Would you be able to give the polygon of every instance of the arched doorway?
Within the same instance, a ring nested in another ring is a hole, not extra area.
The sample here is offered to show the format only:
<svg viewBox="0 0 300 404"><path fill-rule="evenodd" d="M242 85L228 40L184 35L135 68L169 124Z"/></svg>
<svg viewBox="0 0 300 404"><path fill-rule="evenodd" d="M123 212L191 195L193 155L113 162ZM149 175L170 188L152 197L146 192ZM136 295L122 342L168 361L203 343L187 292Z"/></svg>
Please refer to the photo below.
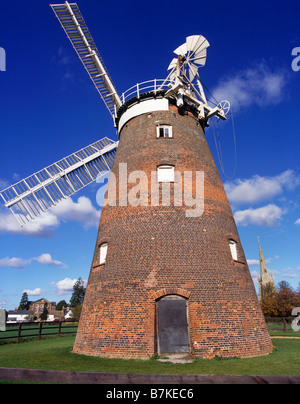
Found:
<svg viewBox="0 0 300 404"><path fill-rule="evenodd" d="M189 353L189 334L188 330L187 299L178 295L167 295L158 300L156 304L157 310L157 324L158 346L158 354L169 353Z"/></svg>

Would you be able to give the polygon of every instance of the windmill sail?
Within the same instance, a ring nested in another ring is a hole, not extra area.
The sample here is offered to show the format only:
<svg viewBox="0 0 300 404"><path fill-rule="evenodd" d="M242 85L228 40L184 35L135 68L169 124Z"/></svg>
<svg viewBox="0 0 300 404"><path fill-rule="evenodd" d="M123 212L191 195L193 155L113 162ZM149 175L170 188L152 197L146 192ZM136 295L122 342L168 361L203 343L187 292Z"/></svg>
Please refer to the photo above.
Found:
<svg viewBox="0 0 300 404"><path fill-rule="evenodd" d="M5 207L9 208L15 216L21 226L22 225L33 219L59 202L78 191L92 182L98 177L105 175L111 169L118 143L106 138L104 138L72 154L28 177L9 187L0 192L0 194L5 203Z"/></svg>
<svg viewBox="0 0 300 404"><path fill-rule="evenodd" d="M54 4L50 5L78 55L106 106L114 119L116 110L122 105L122 103L105 66L99 52L76 3L70 3L66 2L63 4Z"/></svg>

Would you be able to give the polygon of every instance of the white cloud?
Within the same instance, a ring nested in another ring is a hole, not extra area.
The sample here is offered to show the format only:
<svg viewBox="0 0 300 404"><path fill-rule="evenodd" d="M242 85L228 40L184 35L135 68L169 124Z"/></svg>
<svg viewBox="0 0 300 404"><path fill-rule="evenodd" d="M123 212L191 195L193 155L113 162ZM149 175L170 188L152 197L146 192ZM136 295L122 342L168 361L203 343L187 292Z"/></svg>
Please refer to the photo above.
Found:
<svg viewBox="0 0 300 404"><path fill-rule="evenodd" d="M251 274L253 281L255 284L258 284L258 280L260 276L260 274L256 271L252 271Z"/></svg>
<svg viewBox="0 0 300 404"><path fill-rule="evenodd" d="M221 100L226 99L230 101L234 111L240 110L242 108L248 107L254 104L263 107L270 105L275 105L282 101L285 94L284 90L287 81L285 72L280 71L271 71L269 67L264 62L260 62L255 66L238 72L233 75L222 78L222 82L213 90L213 94L216 99Z"/></svg>
<svg viewBox="0 0 300 404"><path fill-rule="evenodd" d="M61 221L65 222L71 220L82 224L85 229L92 227L98 227L100 216L100 210L95 209L90 199L84 196L78 198L77 202L75 202L69 197L64 200L46 212L21 227L11 212L7 210L0 209L0 232L5 233L19 234L33 237L46 238L52 237L55 233L55 229L59 226Z"/></svg>
<svg viewBox="0 0 300 404"><path fill-rule="evenodd" d="M42 254L38 257L27 259L13 257L11 258L8 257L0 259L0 267L6 267L23 269L26 265L28 265L34 260L38 262L43 265L54 266L62 267L63 268L67 268L67 267L63 262L56 260L53 259L49 253L45 253L43 254Z"/></svg>
<svg viewBox="0 0 300 404"><path fill-rule="evenodd" d="M37 218L33 221L28 223L21 227L13 215L10 211L6 211L0 210L0 232L25 235L35 237L46 238L50 237L54 235L54 230L59 224L58 218L51 213L52 212L47 212Z"/></svg>
<svg viewBox="0 0 300 404"><path fill-rule="evenodd" d="M273 204L271 204L255 209L251 208L235 212L234 217L237 224L240 225L245 226L249 224L260 226L264 226L273 227L277 225L282 218L282 217L287 211Z"/></svg>
<svg viewBox="0 0 300 404"><path fill-rule="evenodd" d="M291 279L299 277L298 276L298 274L294 273L294 271L291 267L287 267L282 270L282 272L285 274L281 275L286 278L291 278ZM296 270L297 272L297 269Z"/></svg>
<svg viewBox="0 0 300 404"><path fill-rule="evenodd" d="M45 253L41 255L38 257L32 259L35 260L41 264L51 266L56 266L64 268L68 268L67 267L63 262L56 260L53 259L49 253Z"/></svg>
<svg viewBox="0 0 300 404"><path fill-rule="evenodd" d="M248 266L258 266L260 263L260 261L256 259L247 259Z"/></svg>
<svg viewBox="0 0 300 404"><path fill-rule="evenodd" d="M300 218L296 220L295 223L296 225L300 225Z"/></svg>
<svg viewBox="0 0 300 404"><path fill-rule="evenodd" d="M45 291L40 288L36 288L32 290L28 289L23 290L22 294L23 293L25 292L29 295L27 296L39 296L47 292Z"/></svg>
<svg viewBox="0 0 300 404"><path fill-rule="evenodd" d="M63 221L72 220L78 222L82 224L84 228L94 227L92 226L98 227L100 215L100 211L97 211L92 204L91 200L84 196L78 198L77 202L73 202L72 198L68 198L64 200L59 204L50 210Z"/></svg>
<svg viewBox="0 0 300 404"><path fill-rule="evenodd" d="M10 185L8 181L5 179L0 178L0 190L2 190L6 188Z"/></svg>
<svg viewBox="0 0 300 404"><path fill-rule="evenodd" d="M11 185L11 181L6 179L0 178L0 191L4 190L4 189L9 187ZM18 173L13 173L12 176L12 181L15 182L19 181L20 177Z"/></svg>
<svg viewBox="0 0 300 404"><path fill-rule="evenodd" d="M73 280L69 278L66 278L56 283L55 286L56 291L57 295L61 295L68 294L73 292L73 285L76 283L77 279L73 279Z"/></svg>
<svg viewBox="0 0 300 404"><path fill-rule="evenodd" d="M292 268L290 267L286 267L288 268L284 268L283 271L284 272L291 272L292 270Z"/></svg>
<svg viewBox="0 0 300 404"><path fill-rule="evenodd" d="M286 278L291 278L291 279L299 277L297 276L299 275L292 273L288 273L290 274L286 274L282 276Z"/></svg>
<svg viewBox="0 0 300 404"><path fill-rule="evenodd" d="M229 199L233 203L237 204L254 203L266 200L276 196L282 194L285 188L291 190L300 184L300 176L296 175L293 170L287 170L277 176L269 177L264 177L256 175L249 179L238 179L232 182L225 183L224 186Z"/></svg>
<svg viewBox="0 0 300 404"><path fill-rule="evenodd" d="M15 182L19 181L21 178L19 174L20 173L13 173L12 176L12 180Z"/></svg>
<svg viewBox="0 0 300 404"><path fill-rule="evenodd" d="M61 46L60 46L58 50L57 64L61 65L65 66L71 63L71 59L69 55L67 53L65 49Z"/></svg>
<svg viewBox="0 0 300 404"><path fill-rule="evenodd" d="M26 260L22 258L12 257L13 258L5 257L7 258L0 259L0 267L4 267L15 268L23 269L25 266L26 265L30 263L30 260Z"/></svg>
<svg viewBox="0 0 300 404"><path fill-rule="evenodd" d="M76 279L66 278L62 280L56 283L55 282L55 286L56 294L60 296L61 295L69 294L73 293L73 287L75 283L76 283L78 279ZM87 285L87 280L84 280L83 282L85 288Z"/></svg>

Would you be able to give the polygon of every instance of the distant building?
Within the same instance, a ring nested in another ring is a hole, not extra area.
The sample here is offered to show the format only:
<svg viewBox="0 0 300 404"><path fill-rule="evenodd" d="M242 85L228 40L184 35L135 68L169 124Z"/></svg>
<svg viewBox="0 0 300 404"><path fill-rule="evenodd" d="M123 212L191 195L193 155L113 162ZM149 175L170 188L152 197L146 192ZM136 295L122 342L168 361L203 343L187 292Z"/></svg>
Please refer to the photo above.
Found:
<svg viewBox="0 0 300 404"><path fill-rule="evenodd" d="M48 314L49 312L49 315L51 311L56 310L56 302L50 301L44 298L42 298L38 300L33 302L30 302L29 309L29 310L33 311L34 316L37 317L41 317L39 316L43 313L45 304L47 303Z"/></svg>
<svg viewBox="0 0 300 404"><path fill-rule="evenodd" d="M38 300L33 302L29 302L29 309L33 311L33 314L35 318L39 318L43 312L45 304L47 303L48 314L47 321L64 320L67 311L63 306L62 310L56 310L56 302L47 300L48 299L42 298Z"/></svg>
<svg viewBox="0 0 300 404"><path fill-rule="evenodd" d="M48 300L44 298L42 298L34 302L32 301L28 302L29 306L29 310L20 310L16 309L8 312L7 323L12 323L27 322L31 321L38 320L43 312L45 304L47 303L47 307L48 311L47 321L63 321L68 313L68 316L65 318L70 318L72 313L69 308L62 307L62 310L56 310L56 302Z"/></svg>
<svg viewBox="0 0 300 404"><path fill-rule="evenodd" d="M261 247L259 237L258 239L259 249L260 271L260 276L258 280L259 290L259 294L260 300L265 292L269 294L275 292L276 290L274 279L272 274L269 273L263 253Z"/></svg>
<svg viewBox="0 0 300 404"><path fill-rule="evenodd" d="M12 310L8 311L7 323L16 323L32 321L33 317L33 311L29 310Z"/></svg>
<svg viewBox="0 0 300 404"><path fill-rule="evenodd" d="M65 314L64 309L60 310L52 310L48 312L47 322L48 321L57 321L55 320L63 321L65 318Z"/></svg>

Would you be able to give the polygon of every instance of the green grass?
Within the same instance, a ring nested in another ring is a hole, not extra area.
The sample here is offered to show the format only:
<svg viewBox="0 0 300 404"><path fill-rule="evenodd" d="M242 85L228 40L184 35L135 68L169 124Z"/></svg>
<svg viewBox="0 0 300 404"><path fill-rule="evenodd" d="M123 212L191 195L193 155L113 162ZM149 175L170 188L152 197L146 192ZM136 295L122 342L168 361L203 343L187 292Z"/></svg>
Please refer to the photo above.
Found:
<svg viewBox="0 0 300 404"><path fill-rule="evenodd" d="M300 337L300 331L293 331L291 324L287 324L287 331L285 332L282 324L268 324L268 329L271 336L275 336L294 337Z"/></svg>
<svg viewBox="0 0 300 404"><path fill-rule="evenodd" d="M216 358L211 360L199 359L189 364L180 364L164 363L153 360L134 360L110 359L80 355L72 353L75 336L64 336L59 338L52 338L41 340L30 340L24 343L16 344L9 344L0 346L0 367L8 367L40 369L105 372L130 373L152 373L161 374L165 373L184 374L242 374L273 375L300 375L300 340L282 339L273 339L274 351L270 355L256 358L240 359L220 359Z"/></svg>

